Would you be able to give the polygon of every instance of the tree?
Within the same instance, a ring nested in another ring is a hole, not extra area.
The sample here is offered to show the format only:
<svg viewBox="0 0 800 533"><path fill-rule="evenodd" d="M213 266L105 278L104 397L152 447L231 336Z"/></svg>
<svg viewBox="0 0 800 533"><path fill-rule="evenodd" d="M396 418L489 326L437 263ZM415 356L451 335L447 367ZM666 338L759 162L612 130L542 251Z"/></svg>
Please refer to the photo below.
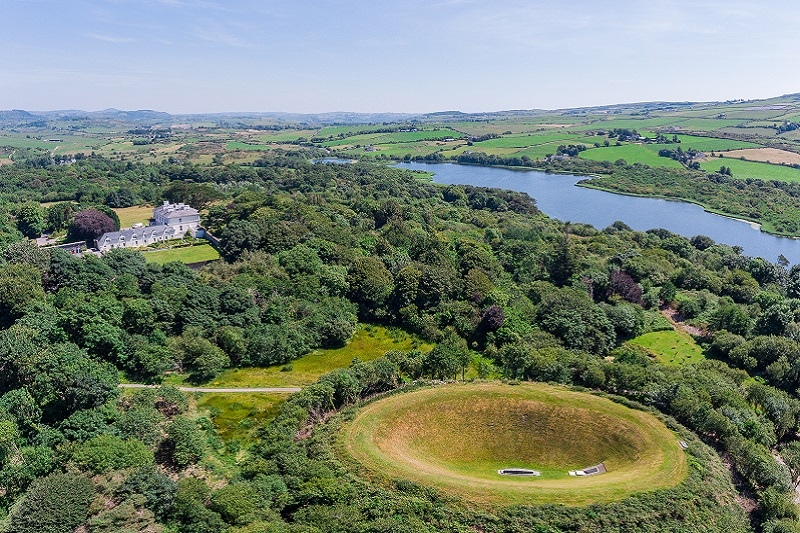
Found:
<svg viewBox="0 0 800 533"><path fill-rule="evenodd" d="M22 314L29 303L44 299L44 291L42 287L41 271L35 265L24 263L0 266L0 323L9 323Z"/></svg>
<svg viewBox="0 0 800 533"><path fill-rule="evenodd" d="M130 189L125 188L121 188L114 191L109 192L105 199L105 205L106 205L112 208L121 208L130 207L136 204L136 198L134 194Z"/></svg>
<svg viewBox="0 0 800 533"><path fill-rule="evenodd" d="M35 239L41 235L45 227L45 214L44 209L37 204L32 202L24 203L16 212L17 227L22 234L29 238Z"/></svg>
<svg viewBox="0 0 800 533"><path fill-rule="evenodd" d="M182 416L178 416L166 426L166 430L168 439L168 446L173 460L179 467L184 468L199 461L202 457L206 447L206 442L204 433L200 431L195 420Z"/></svg>
<svg viewBox="0 0 800 533"><path fill-rule="evenodd" d="M359 309L362 316L379 318L386 315L386 304L394 289L393 277L381 261L373 257L359 257L354 260L349 270L348 281L350 285L351 299L359 304Z"/></svg>
<svg viewBox="0 0 800 533"><path fill-rule="evenodd" d="M47 210L47 228L53 231L59 231L67 228L75 212L75 208L72 202L60 202L50 206Z"/></svg>
<svg viewBox="0 0 800 533"><path fill-rule="evenodd" d="M70 226L68 237L72 240L79 240L92 241L100 237L105 233L114 232L116 229L113 219L106 214L96 209L86 209L76 213Z"/></svg>
<svg viewBox="0 0 800 533"><path fill-rule="evenodd" d="M200 210L208 206L212 201L222 198L222 194L209 184L200 184L184 182L176 182L164 192L164 197L171 202L176 203L184 203L190 205L194 208Z"/></svg>
<svg viewBox="0 0 800 533"><path fill-rule="evenodd" d="M793 485L796 489L800 484L800 441L793 441L784 445L780 449L780 457L789 470Z"/></svg>
<svg viewBox="0 0 800 533"><path fill-rule="evenodd" d="M221 243L220 250L223 257L230 262L237 260L243 252L257 249L261 240L261 233L257 224L244 220L234 220L227 224L219 235Z"/></svg>

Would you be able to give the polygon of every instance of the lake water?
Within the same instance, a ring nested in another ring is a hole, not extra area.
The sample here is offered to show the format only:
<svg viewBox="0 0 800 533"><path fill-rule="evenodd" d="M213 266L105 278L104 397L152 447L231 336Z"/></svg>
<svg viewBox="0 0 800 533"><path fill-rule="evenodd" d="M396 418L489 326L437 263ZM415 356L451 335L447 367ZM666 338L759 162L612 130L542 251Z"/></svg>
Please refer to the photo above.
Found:
<svg viewBox="0 0 800 533"><path fill-rule="evenodd" d="M774 263L782 253L792 264L800 263L800 240L774 236L762 232L753 224L705 212L701 207L689 203L621 195L575 186L584 176L553 174L527 170L516 170L449 163L419 163L413 162L394 165L401 168L434 172L433 180L438 183L492 187L525 192L536 200L538 208L550 217L564 221L588 223L601 230L619 220L636 230L643 231L655 228L662 228L687 237L703 234L723 244L742 246L745 255L762 257Z"/></svg>

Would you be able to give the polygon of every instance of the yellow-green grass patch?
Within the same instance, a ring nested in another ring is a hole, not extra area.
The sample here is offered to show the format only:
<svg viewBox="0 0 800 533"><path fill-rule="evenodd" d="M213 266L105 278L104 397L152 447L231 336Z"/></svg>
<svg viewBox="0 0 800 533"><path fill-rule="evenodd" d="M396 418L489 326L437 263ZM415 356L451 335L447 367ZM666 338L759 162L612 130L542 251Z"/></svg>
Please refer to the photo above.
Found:
<svg viewBox="0 0 800 533"><path fill-rule="evenodd" d="M219 436L226 441L236 440L246 442L257 440L257 430L273 419L276 415L280 406L286 399L286 394L252 393L248 394L234 393L203 393L197 395L197 407L201 410L207 410Z"/></svg>
<svg viewBox="0 0 800 533"><path fill-rule="evenodd" d="M687 332L674 330L647 333L634 338L629 342L643 347L653 354L658 361L666 365L676 366L699 362L704 359L703 350Z"/></svg>
<svg viewBox="0 0 800 533"><path fill-rule="evenodd" d="M218 260L220 257L219 253L209 244L203 244L199 245L162 250L143 252L144 257L148 263L164 264L165 263L177 261L189 264Z"/></svg>
<svg viewBox="0 0 800 533"><path fill-rule="evenodd" d="M153 206L131 206L133 207L119 208L115 208L114 210L120 220L120 228L128 228L137 223L141 223L147 225L153 214Z"/></svg>
<svg viewBox="0 0 800 533"><path fill-rule="evenodd" d="M335 369L349 367L353 360L370 361L376 359L389 351L418 349L424 352L431 350L433 346L420 341L401 330L375 326L365 326L357 331L347 345L341 348L316 350L285 365L276 365L268 367L231 369L224 372L206 386L225 388L268 387L291 387L308 385L314 382L323 374Z"/></svg>
<svg viewBox="0 0 800 533"><path fill-rule="evenodd" d="M653 414L628 408L604 398L549 385L528 383L515 386L491 382L476 384L452 384L386 397L361 408L340 434L338 450L356 461L367 476L376 480L406 479L435 487L445 492L479 504L495 505L552 503L575 506L619 500L633 493L671 487L681 482L687 474L687 461L676 436ZM603 463L607 473L584 477L571 477L567 471L581 469ZM523 468L540 471L539 477L502 476L497 471L505 468Z"/></svg>

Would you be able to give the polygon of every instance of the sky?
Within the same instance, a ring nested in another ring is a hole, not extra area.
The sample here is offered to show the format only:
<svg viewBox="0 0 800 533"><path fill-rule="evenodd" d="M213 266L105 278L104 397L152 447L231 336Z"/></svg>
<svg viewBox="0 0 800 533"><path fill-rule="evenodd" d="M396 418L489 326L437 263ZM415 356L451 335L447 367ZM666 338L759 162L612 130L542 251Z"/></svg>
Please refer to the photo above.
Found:
<svg viewBox="0 0 800 533"><path fill-rule="evenodd" d="M52 110L151 109L173 113L272 111L315 113L336 111L413 113L452 110L475 112L517 109L552 109L647 101L716 101L772 97L800 91L800 61L795 40L800 23L800 2L765 0L607 0L317 0L0 0L0 109Z"/></svg>

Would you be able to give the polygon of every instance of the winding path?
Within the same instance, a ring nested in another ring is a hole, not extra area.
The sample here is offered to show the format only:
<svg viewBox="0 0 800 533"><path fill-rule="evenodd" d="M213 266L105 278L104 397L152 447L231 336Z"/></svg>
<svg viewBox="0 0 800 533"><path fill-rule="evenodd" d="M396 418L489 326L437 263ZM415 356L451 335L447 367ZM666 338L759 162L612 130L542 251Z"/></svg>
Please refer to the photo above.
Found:
<svg viewBox="0 0 800 533"><path fill-rule="evenodd" d="M215 388L193 387L176 387L179 391L188 392L213 393L293 393L298 392L302 389L298 387L275 387L253 388ZM162 385L128 384L119 384L120 388L138 389L149 388L160 388Z"/></svg>

